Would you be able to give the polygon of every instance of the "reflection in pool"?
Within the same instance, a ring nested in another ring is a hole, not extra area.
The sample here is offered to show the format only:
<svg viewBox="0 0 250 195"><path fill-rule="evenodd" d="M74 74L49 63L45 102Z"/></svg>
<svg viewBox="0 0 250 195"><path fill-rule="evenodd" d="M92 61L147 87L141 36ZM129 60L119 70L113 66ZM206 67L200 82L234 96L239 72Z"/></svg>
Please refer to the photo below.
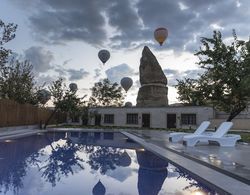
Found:
<svg viewBox="0 0 250 195"><path fill-rule="evenodd" d="M165 194L194 194L197 192L200 194L217 194L214 190L195 180L191 176L177 168L148 151L145 151L141 146L119 133L69 132L67 133L50 133L22 138L8 142L0 142L0 194L40 195L55 194L66 195L70 194L74 195L83 194L90 195L115 194L132 194L148 195Z"/></svg>

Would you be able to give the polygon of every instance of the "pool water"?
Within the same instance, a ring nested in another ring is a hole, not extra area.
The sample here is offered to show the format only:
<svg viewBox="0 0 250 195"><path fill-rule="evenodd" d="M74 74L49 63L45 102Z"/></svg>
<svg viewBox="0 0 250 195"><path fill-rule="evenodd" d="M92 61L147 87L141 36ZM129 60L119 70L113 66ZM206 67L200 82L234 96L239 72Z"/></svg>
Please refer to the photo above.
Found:
<svg viewBox="0 0 250 195"><path fill-rule="evenodd" d="M119 133L67 132L65 133L52 133L40 134L14 140L5 140L0 143L0 194L41 195L104 195L138 195L193 194L217 194L215 190L194 179L188 174L184 172L150 152L143 149L141 146Z"/></svg>

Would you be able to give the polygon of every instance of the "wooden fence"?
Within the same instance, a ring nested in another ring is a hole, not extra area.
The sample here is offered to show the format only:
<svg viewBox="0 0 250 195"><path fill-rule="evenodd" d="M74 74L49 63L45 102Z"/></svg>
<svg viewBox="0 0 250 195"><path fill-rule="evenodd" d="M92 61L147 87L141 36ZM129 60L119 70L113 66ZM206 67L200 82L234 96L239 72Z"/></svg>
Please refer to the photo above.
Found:
<svg viewBox="0 0 250 195"><path fill-rule="evenodd" d="M0 99L0 127L14 126L27 125L31 125L40 124L40 122L45 123L53 111L46 108L39 108L39 107L28 104L19 104L11 100L5 99ZM60 113L56 113L50 122L50 124L52 124L61 123L66 121L66 114Z"/></svg>

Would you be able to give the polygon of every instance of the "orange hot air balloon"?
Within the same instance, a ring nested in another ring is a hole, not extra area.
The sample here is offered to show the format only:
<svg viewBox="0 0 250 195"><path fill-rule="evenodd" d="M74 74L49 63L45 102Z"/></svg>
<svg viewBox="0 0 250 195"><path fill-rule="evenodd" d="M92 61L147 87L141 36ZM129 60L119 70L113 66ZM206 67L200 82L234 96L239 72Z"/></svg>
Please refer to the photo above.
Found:
<svg viewBox="0 0 250 195"><path fill-rule="evenodd" d="M159 42L160 45L162 46L162 45L166 39L168 35L168 30L166 28L162 27L158 28L154 31L154 36L157 42Z"/></svg>

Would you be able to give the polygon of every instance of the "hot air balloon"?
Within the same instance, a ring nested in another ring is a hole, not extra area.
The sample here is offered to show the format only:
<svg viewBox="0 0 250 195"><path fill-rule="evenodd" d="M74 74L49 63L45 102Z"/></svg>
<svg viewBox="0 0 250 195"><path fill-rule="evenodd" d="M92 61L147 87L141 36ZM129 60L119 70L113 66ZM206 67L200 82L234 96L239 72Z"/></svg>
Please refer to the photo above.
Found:
<svg viewBox="0 0 250 195"><path fill-rule="evenodd" d="M99 180L97 184L96 184L92 190L92 194L95 195L105 195L106 191L105 187L100 180Z"/></svg>
<svg viewBox="0 0 250 195"><path fill-rule="evenodd" d="M78 88L76 83L70 83L69 85L70 91L75 92L76 92Z"/></svg>
<svg viewBox="0 0 250 195"><path fill-rule="evenodd" d="M122 78L120 83L124 90L127 92L129 89L133 84L133 80L129 77L125 77L123 78Z"/></svg>
<svg viewBox="0 0 250 195"><path fill-rule="evenodd" d="M99 59L103 62L104 65L109 59L110 57L110 52L107 50L100 50L98 54Z"/></svg>
<svg viewBox="0 0 250 195"><path fill-rule="evenodd" d="M125 107L132 107L133 106L131 102L126 102L125 105Z"/></svg>
<svg viewBox="0 0 250 195"><path fill-rule="evenodd" d="M131 162L131 158L130 157L126 151L124 151L121 155L118 161L119 161L119 166L121 166L125 167L130 166Z"/></svg>
<svg viewBox="0 0 250 195"><path fill-rule="evenodd" d="M49 91L44 89L42 89L38 91L37 94L38 101L43 104L45 104L51 97L51 95Z"/></svg>
<svg viewBox="0 0 250 195"><path fill-rule="evenodd" d="M157 42L162 46L163 43L166 39L168 35L168 30L166 28L162 27L158 28L154 31L154 36Z"/></svg>

